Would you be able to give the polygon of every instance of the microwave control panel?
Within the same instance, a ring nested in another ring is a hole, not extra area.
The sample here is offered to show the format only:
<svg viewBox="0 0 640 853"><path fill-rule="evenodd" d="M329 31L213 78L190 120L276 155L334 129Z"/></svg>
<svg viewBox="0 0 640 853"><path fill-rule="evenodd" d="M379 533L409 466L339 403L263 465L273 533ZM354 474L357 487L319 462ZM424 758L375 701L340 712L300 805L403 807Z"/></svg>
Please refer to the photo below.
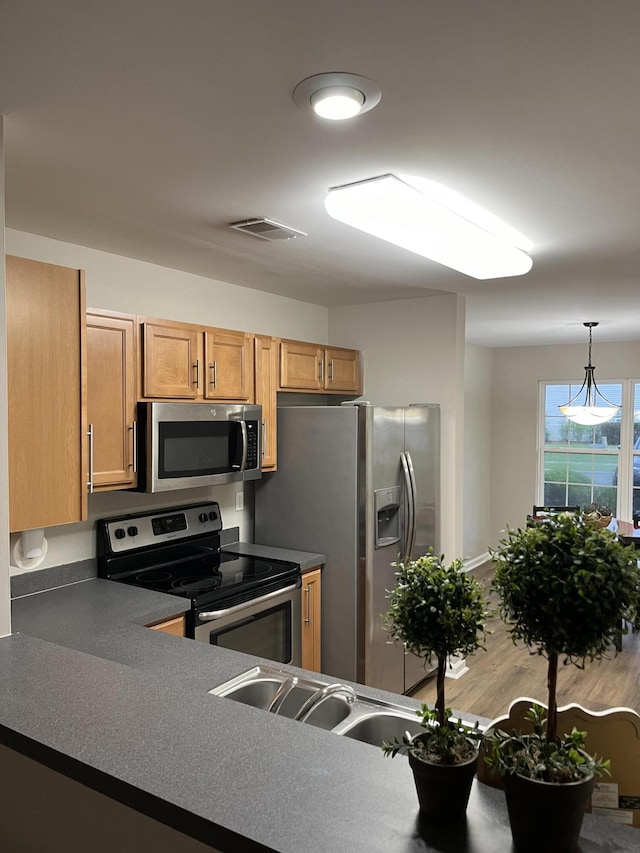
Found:
<svg viewBox="0 0 640 853"><path fill-rule="evenodd" d="M246 421L247 435L247 446L246 469L256 469L260 467L259 463L258 448L258 431L259 423L255 421Z"/></svg>

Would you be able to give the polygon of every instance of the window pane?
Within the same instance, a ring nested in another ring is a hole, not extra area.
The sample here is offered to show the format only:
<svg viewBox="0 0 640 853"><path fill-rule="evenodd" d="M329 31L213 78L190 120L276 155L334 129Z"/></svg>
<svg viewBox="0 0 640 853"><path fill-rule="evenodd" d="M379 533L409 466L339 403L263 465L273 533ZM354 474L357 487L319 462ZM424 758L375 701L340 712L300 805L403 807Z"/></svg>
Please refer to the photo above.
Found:
<svg viewBox="0 0 640 853"><path fill-rule="evenodd" d="M618 454L608 453L544 452L544 505L578 505L582 508L593 502L605 504L615 513L616 509L616 487L613 476L617 474Z"/></svg>
<svg viewBox="0 0 640 853"><path fill-rule="evenodd" d="M620 442L620 425L621 417L619 412L613 420L603 424L591 426L580 425L568 420L559 410L559 406L564 404L580 390L580 384L546 385L545 404L545 447L608 448L612 446L618 449ZM615 405L621 406L622 394L622 383L611 383L599 387L606 398ZM638 408L638 436L640 436L640 396L639 394Z"/></svg>

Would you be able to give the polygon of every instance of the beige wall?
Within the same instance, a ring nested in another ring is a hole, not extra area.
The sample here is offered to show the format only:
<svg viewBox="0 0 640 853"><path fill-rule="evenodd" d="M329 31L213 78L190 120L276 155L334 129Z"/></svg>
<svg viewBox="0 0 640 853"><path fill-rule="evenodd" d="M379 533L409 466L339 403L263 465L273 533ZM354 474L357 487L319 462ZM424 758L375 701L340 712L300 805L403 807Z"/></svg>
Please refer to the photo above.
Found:
<svg viewBox="0 0 640 853"><path fill-rule="evenodd" d="M464 402L463 374L464 366L464 298L454 294L329 309L330 342L335 345L351 345L364 351L364 398L377 405L405 405L415 402L439 402L441 407L441 525L440 548L449 559L462 555L462 512L463 440L462 417Z"/></svg>
<svg viewBox="0 0 640 853"><path fill-rule="evenodd" d="M463 485L463 553L470 563L475 560L481 562L486 555L491 536L490 518L491 462L489 451L491 440L493 361L494 350L486 347L467 344L465 348L464 392L464 462Z"/></svg>
<svg viewBox="0 0 640 853"><path fill-rule="evenodd" d="M535 501L538 386L540 381L565 381L583 379L587 353L585 345L567 345L494 349L492 413L491 544L495 545L500 533L506 525L521 526ZM596 379L600 384L609 380L640 379L640 341L615 344L599 343L593 349L593 362L596 366Z"/></svg>

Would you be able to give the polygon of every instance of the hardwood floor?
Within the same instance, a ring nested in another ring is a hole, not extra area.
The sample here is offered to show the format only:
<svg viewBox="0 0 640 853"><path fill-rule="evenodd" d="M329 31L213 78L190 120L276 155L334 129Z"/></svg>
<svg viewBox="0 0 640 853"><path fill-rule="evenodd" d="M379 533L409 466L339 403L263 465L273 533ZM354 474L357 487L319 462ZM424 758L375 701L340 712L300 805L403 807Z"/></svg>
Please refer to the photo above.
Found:
<svg viewBox="0 0 640 853"><path fill-rule="evenodd" d="M468 672L458 679L446 678L446 704L454 709L493 719L507 712L511 702L521 696L547 703L546 675L547 660L537 655L531 655L524 645L514 645L501 620L496 614L486 625L491 632L486 641L486 651L479 651L467 659ZM572 665L561 666L558 675L558 706L575 702L595 712L615 707L627 707L640 712L640 633L623 635L622 652L615 655L613 647L608 659L586 664L584 671ZM435 682L433 678L413 693L413 697L434 704L436 696ZM472 572L489 587L493 571L492 565L488 563ZM497 603L492 595L491 606Z"/></svg>

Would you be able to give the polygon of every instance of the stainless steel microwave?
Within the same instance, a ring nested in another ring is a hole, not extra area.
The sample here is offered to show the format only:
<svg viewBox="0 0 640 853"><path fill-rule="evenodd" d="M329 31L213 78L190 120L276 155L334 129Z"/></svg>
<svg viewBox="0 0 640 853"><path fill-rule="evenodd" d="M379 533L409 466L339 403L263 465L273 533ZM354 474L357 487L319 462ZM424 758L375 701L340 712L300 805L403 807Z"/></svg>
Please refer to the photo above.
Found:
<svg viewBox="0 0 640 853"><path fill-rule="evenodd" d="M261 405L194 403L170 403L152 402L138 404L138 491L152 493L261 478Z"/></svg>

